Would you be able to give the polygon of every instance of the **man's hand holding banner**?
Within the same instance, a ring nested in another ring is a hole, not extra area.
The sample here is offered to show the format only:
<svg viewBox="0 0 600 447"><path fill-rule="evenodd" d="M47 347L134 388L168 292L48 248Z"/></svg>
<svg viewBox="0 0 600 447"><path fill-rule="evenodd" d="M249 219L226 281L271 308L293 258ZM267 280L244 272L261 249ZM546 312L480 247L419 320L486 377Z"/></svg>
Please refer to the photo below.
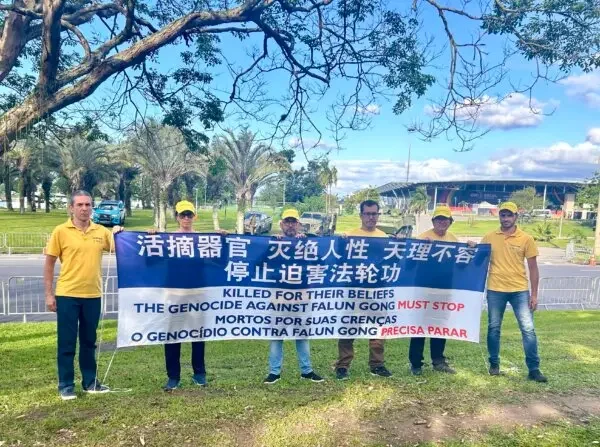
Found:
<svg viewBox="0 0 600 447"><path fill-rule="evenodd" d="M254 236L203 234L152 234L128 232L116 236L119 294L118 347L204 340L252 339L365 338L433 337L479 342L480 316L490 254L489 244L470 248L466 244L410 239L361 238L269 238Z"/></svg>

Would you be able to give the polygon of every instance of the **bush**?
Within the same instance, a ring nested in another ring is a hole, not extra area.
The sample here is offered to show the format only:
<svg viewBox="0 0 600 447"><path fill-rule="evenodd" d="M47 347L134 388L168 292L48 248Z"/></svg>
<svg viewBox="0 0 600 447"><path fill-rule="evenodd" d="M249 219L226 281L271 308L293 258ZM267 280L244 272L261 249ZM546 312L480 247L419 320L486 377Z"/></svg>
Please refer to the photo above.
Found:
<svg viewBox="0 0 600 447"><path fill-rule="evenodd" d="M534 226L532 230L533 236L536 241L549 242L556 238L555 229L553 224L549 222L541 222Z"/></svg>
<svg viewBox="0 0 600 447"><path fill-rule="evenodd" d="M580 229L575 227L569 236L569 238L573 241L578 244L582 243L587 240L585 233Z"/></svg>

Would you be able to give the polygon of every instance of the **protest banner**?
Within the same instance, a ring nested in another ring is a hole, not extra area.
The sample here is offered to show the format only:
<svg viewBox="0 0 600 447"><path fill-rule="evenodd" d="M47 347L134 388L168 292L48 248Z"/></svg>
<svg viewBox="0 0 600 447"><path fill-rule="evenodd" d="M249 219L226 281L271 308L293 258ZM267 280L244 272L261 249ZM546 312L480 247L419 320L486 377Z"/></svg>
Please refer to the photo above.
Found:
<svg viewBox="0 0 600 447"><path fill-rule="evenodd" d="M490 254L489 244L470 248L466 244L424 240L349 237L291 238L205 234L152 234L128 232L116 235L116 246L119 292L119 310L117 343L119 347L205 340L253 339L346 338L389 338L427 336L478 342L481 310Z"/></svg>

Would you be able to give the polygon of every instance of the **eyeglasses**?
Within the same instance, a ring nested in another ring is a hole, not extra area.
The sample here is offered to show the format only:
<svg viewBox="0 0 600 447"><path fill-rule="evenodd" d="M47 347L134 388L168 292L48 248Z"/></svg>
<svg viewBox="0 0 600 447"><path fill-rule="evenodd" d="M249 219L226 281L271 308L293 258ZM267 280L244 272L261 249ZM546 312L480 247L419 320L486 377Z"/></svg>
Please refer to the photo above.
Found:
<svg viewBox="0 0 600 447"><path fill-rule="evenodd" d="M195 214L189 211L185 211L179 214L182 218L193 218Z"/></svg>
<svg viewBox="0 0 600 447"><path fill-rule="evenodd" d="M365 212L367 213L362 213L362 216L371 217L375 217L381 215L381 213L377 212Z"/></svg>
<svg viewBox="0 0 600 447"><path fill-rule="evenodd" d="M294 218L287 218L283 220L283 223L288 224L293 224L297 222L298 221Z"/></svg>

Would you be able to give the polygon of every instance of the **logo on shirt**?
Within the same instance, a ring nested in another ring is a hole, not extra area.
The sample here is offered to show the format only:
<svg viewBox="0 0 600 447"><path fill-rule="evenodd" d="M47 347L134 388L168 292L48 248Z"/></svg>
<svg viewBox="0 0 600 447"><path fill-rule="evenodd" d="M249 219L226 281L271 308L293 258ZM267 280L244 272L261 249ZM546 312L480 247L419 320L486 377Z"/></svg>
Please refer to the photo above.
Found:
<svg viewBox="0 0 600 447"><path fill-rule="evenodd" d="M101 244L103 244L104 241L102 237L93 237L94 242Z"/></svg>

